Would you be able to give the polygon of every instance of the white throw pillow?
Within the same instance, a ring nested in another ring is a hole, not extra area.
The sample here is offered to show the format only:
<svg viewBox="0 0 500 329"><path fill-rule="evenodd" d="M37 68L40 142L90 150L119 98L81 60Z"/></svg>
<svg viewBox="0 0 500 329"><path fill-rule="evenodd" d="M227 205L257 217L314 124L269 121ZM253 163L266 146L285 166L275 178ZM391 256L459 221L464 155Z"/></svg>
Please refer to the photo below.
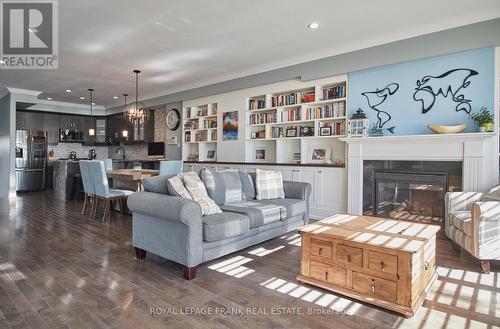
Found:
<svg viewBox="0 0 500 329"><path fill-rule="evenodd" d="M192 199L192 198L187 189L185 188L184 184L181 179L181 176L177 175L168 179L168 183L167 187L171 195L175 195L184 198L188 199Z"/></svg>
<svg viewBox="0 0 500 329"><path fill-rule="evenodd" d="M256 169L256 176L255 180L256 190L256 196L257 200L282 199L285 197L283 185L283 180L281 172L277 171L269 170Z"/></svg>
<svg viewBox="0 0 500 329"><path fill-rule="evenodd" d="M490 201L495 201L500 202L500 185L497 186L491 189L482 196L481 201L485 202Z"/></svg>
<svg viewBox="0 0 500 329"><path fill-rule="evenodd" d="M190 172L182 174L182 179L186 188L193 200L200 204L202 211L203 216L207 215L211 215L215 214L222 213L222 211L216 203L209 197L205 186L198 175L194 172Z"/></svg>

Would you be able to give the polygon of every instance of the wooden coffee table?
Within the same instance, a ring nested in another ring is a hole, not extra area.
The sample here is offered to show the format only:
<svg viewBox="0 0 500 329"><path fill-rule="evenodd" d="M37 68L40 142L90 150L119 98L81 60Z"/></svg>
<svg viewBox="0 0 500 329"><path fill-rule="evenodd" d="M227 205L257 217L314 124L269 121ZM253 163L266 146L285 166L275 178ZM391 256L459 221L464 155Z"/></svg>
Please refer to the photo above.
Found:
<svg viewBox="0 0 500 329"><path fill-rule="evenodd" d="M303 227L299 230L302 239L301 262L301 273L297 279L301 282L310 284L400 313L407 317L413 316L423 302L426 295L436 278L435 267L436 233L440 230L439 226L373 217L339 214Z"/></svg>

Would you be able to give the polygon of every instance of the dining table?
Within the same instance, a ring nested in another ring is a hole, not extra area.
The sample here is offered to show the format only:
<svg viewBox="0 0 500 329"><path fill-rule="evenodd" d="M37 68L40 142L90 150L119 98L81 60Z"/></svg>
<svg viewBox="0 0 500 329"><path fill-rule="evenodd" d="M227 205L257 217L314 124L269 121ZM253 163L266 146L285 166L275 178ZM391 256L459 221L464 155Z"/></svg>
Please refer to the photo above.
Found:
<svg viewBox="0 0 500 329"><path fill-rule="evenodd" d="M142 169L138 170L132 169L115 169L107 171L107 176L112 182L114 188L120 188L117 185L117 181L131 186L137 191L143 190L142 178L145 178L159 175L159 170L147 169Z"/></svg>

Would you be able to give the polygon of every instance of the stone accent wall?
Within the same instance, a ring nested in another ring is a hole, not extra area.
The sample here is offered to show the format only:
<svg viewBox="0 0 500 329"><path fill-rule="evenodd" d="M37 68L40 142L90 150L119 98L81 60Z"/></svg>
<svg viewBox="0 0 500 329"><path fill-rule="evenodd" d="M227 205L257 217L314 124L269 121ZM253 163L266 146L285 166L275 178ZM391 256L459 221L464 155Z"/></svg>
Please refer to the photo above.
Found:
<svg viewBox="0 0 500 329"><path fill-rule="evenodd" d="M75 151L78 158L86 158L90 149L96 149L97 159L103 159L108 158L108 146L84 146L79 143L58 143L58 145L48 145L48 153L52 150L54 151L54 159L63 158L67 158L70 152Z"/></svg>
<svg viewBox="0 0 500 329"><path fill-rule="evenodd" d="M148 146L146 145L124 145L123 147L125 150L125 155L127 160L143 160L148 158ZM121 159L122 155L115 152L121 146L112 146L108 147L108 158L115 159Z"/></svg>
<svg viewBox="0 0 500 329"><path fill-rule="evenodd" d="M156 108L154 114L155 126L154 141L157 142L165 142L166 138L166 111L165 107Z"/></svg>

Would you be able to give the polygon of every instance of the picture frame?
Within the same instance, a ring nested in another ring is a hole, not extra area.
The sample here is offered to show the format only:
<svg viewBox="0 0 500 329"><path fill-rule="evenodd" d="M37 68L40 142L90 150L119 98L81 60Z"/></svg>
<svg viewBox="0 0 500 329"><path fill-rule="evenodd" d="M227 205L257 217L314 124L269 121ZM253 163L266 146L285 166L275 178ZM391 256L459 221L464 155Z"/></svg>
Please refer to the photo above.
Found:
<svg viewBox="0 0 500 329"><path fill-rule="evenodd" d="M319 147L310 147L308 151L307 162L310 163L327 163L331 161L331 148L322 146L317 146Z"/></svg>
<svg viewBox="0 0 500 329"><path fill-rule="evenodd" d="M269 155L269 151L268 147L265 147L259 146L254 148L254 161L257 162L262 162L268 160Z"/></svg>
<svg viewBox="0 0 500 329"><path fill-rule="evenodd" d="M217 160L216 159L216 150L214 149L208 149L207 152L206 156L206 160L213 161Z"/></svg>
<svg viewBox="0 0 500 329"><path fill-rule="evenodd" d="M314 127L307 126L304 126L300 127L300 136L305 137L315 136L314 135Z"/></svg>
<svg viewBox="0 0 500 329"><path fill-rule="evenodd" d="M223 135L222 140L225 141L238 140L238 127L239 115L238 111L233 111L231 112L223 112Z"/></svg>
<svg viewBox="0 0 500 329"><path fill-rule="evenodd" d="M285 137L289 138L290 137L297 137L297 128L290 128L286 130L286 134Z"/></svg>
<svg viewBox="0 0 500 329"><path fill-rule="evenodd" d="M330 126L326 126L328 127L320 127L320 136L331 136L332 134L332 127Z"/></svg>

